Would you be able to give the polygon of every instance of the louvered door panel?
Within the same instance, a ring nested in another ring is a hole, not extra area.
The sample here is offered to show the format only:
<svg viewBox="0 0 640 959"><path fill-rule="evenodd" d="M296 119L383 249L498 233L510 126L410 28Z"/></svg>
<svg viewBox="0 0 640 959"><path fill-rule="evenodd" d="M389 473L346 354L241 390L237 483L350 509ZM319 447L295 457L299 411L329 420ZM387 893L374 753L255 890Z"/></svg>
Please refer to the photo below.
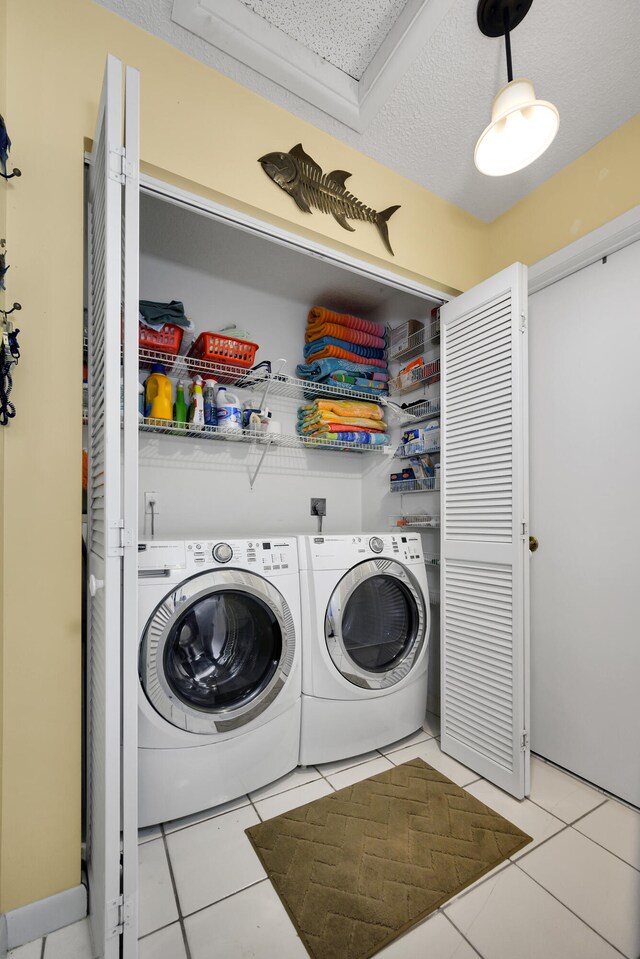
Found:
<svg viewBox="0 0 640 959"><path fill-rule="evenodd" d="M441 581L442 749L511 793L522 798L529 789L528 748L521 738L528 727L528 563L525 540L528 504L526 404L526 269L517 264L441 308L443 348L442 404L442 534Z"/></svg>
<svg viewBox="0 0 640 959"><path fill-rule="evenodd" d="M88 747L87 851L91 934L94 956L106 959L134 959L137 955L137 535L138 353L138 148L138 72L127 67L124 102L127 151L123 143L123 104L122 63L109 55L90 164L88 224L89 352L89 414L88 567L89 575L87 677ZM124 414L121 421L121 377L124 385Z"/></svg>

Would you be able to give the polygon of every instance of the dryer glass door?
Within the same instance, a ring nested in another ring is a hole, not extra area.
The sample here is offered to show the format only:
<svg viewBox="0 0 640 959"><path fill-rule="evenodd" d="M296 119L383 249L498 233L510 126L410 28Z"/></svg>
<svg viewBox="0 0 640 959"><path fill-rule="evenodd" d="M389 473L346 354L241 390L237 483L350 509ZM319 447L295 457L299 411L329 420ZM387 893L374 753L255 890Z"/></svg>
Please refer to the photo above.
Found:
<svg viewBox="0 0 640 959"><path fill-rule="evenodd" d="M336 667L347 680L363 688L380 689L395 685L404 679L415 666L425 645L428 634L429 612L420 587L412 573L399 562L383 559L367 560L351 569L337 585L328 604L325 620L325 636L329 653Z"/></svg>
<svg viewBox="0 0 640 959"><path fill-rule="evenodd" d="M403 659L415 641L419 626L419 616L416 602L404 583L394 577L378 575L364 580L353 592L346 603L342 617L342 635L345 649L356 665L365 670L378 673L389 670Z"/></svg>

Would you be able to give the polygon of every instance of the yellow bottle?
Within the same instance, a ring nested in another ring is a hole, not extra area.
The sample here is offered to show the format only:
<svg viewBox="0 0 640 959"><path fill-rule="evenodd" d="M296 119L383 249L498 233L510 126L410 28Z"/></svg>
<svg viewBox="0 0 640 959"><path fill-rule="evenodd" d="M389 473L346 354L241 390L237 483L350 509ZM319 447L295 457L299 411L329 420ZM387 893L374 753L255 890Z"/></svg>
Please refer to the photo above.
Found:
<svg viewBox="0 0 640 959"><path fill-rule="evenodd" d="M171 421L173 416L173 406L172 385L170 379L166 376L164 365L155 363L145 385L145 412L147 417L151 419L162 419Z"/></svg>

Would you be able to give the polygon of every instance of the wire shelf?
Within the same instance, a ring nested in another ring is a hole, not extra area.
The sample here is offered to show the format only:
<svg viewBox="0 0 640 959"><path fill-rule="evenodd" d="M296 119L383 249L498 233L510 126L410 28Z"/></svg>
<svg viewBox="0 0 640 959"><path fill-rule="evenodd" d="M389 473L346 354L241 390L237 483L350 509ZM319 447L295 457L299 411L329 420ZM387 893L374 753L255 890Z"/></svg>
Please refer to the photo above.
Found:
<svg viewBox="0 0 640 959"><path fill-rule="evenodd" d="M390 393L397 395L404 395L417 389L440 377L440 358L427 363L422 366L415 367L407 373L400 375L389 381L389 387Z"/></svg>
<svg viewBox="0 0 640 959"><path fill-rule="evenodd" d="M139 424L139 431L184 437L192 440L255 443L262 447L284 448L306 450L310 449L333 450L342 452L373 453L391 455L386 447L365 445L354 442L327 440L317 437L305 437L280 433L266 434L262 431L245 429L236 432L216 427L206 427L195 429L188 424L161 419L144 418Z"/></svg>
<svg viewBox="0 0 640 959"><path fill-rule="evenodd" d="M402 409L403 417L399 425L409 425L440 415L440 395L427 399L416 404L409 409Z"/></svg>
<svg viewBox="0 0 640 959"><path fill-rule="evenodd" d="M393 528L400 527L398 528L407 527L421 529L440 529L440 514L436 513L405 513L400 515L395 515L390 517L390 526Z"/></svg>
<svg viewBox="0 0 640 959"><path fill-rule="evenodd" d="M439 491L440 487L439 476L435 476L417 479L395 480L390 481L390 492L411 493Z"/></svg>
<svg viewBox="0 0 640 959"><path fill-rule="evenodd" d="M139 349L139 366L146 369L156 363L161 363L170 368L168 375L175 378L183 376L192 377L198 374L203 378L212 378L225 385L241 389L264 390L272 394L299 400L301 395L311 398L318 397L348 399L372 402L387 406L387 396L376 396L346 387L333 386L329 384L318 383L295 377L283 372L270 373L265 370L252 371L243 368L185 356L173 356L145 349ZM395 412L400 409L394 404L390 404L395 407Z"/></svg>
<svg viewBox="0 0 640 959"><path fill-rule="evenodd" d="M424 553L424 559L426 567L431 567L440 568L440 554L436 553Z"/></svg>
<svg viewBox="0 0 640 959"><path fill-rule="evenodd" d="M440 452L440 429L434 429L421 439L402 444L398 446L394 455L398 458L403 459Z"/></svg>
<svg viewBox="0 0 640 959"><path fill-rule="evenodd" d="M419 353L425 348L425 343L428 347L439 344L440 338L440 322L438 318L426 326L407 336L402 342L399 348L391 346L388 349L388 360L394 360L407 359ZM409 326L410 321L394 330L395 337L401 336L403 329Z"/></svg>

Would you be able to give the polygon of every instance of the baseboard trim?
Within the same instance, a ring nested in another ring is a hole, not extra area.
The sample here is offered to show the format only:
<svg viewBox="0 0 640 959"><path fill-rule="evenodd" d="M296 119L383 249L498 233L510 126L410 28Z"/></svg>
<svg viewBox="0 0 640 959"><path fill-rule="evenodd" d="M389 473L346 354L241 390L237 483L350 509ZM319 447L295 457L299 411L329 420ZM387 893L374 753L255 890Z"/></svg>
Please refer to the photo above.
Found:
<svg viewBox="0 0 640 959"><path fill-rule="evenodd" d="M87 914L87 890L83 884L7 912L0 917L0 930L3 925L6 929L6 949L12 949L39 938L65 926L83 919ZM2 939L0 935L0 959L2 955Z"/></svg>

